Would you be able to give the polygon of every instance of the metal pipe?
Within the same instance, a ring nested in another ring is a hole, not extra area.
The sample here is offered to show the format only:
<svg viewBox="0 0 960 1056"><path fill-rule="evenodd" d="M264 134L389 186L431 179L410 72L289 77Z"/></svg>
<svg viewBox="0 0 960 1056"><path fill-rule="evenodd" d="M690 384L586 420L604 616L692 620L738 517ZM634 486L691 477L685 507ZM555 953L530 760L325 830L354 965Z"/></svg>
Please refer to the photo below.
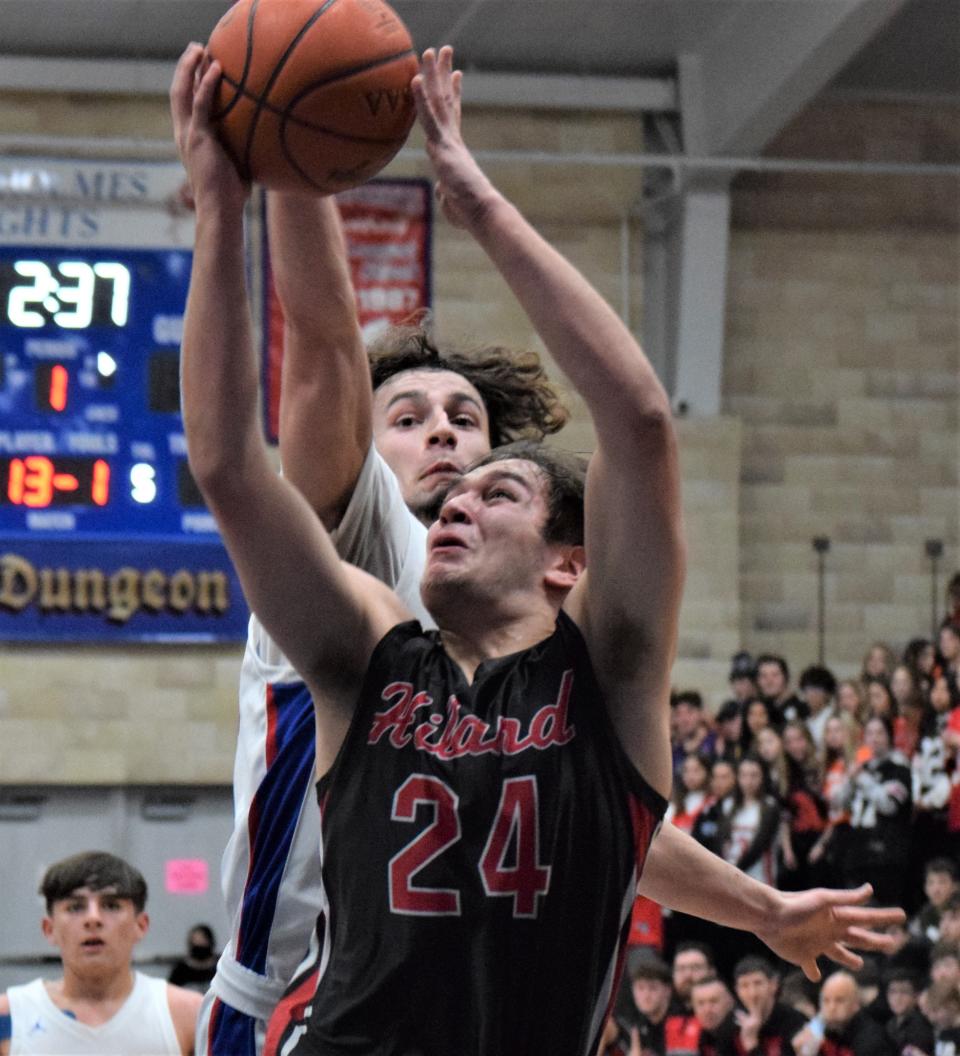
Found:
<svg viewBox="0 0 960 1056"><path fill-rule="evenodd" d="M960 176L960 163L927 163L748 157L708 157L638 152L634 153L560 152L517 150L477 149L473 153L480 162L497 163L513 162L551 166L561 165L609 168L661 168L678 172L689 171L728 173L740 171L856 175L880 175L929 177ZM133 138L61 137L9 133L0 135L0 150L22 154L32 151L55 154L74 153L99 158L129 158L176 159L173 141ZM426 152L421 148L408 147L399 152L398 159L404 161L426 161Z"/></svg>

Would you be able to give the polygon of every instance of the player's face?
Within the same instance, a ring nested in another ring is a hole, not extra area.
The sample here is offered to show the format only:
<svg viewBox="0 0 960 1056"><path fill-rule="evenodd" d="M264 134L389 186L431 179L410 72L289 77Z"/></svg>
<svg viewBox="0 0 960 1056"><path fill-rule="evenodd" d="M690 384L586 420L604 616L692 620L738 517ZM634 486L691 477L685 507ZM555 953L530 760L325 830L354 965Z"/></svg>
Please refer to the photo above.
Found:
<svg viewBox="0 0 960 1056"><path fill-rule="evenodd" d="M373 427L377 449L396 475L404 498L411 510L423 519L432 518L440 499L465 468L489 452L490 444L488 415L482 399L476 388L460 375L449 371L411 370L395 375L379 387L374 396Z"/></svg>
<svg viewBox="0 0 960 1056"><path fill-rule="evenodd" d="M99 976L128 968L135 944L146 934L148 923L147 913L137 912L131 899L119 896L110 888L96 891L83 887L77 889L69 896L54 903L50 915L43 918L42 929L48 940L59 949L66 968L80 974Z"/></svg>
<svg viewBox="0 0 960 1056"><path fill-rule="evenodd" d="M733 1006L733 1000L725 985L719 981L714 981L709 983L702 983L694 987L692 994L692 1007L694 1015L705 1030L714 1031L718 1028Z"/></svg>
<svg viewBox="0 0 960 1056"><path fill-rule="evenodd" d="M440 605L457 590L460 602L488 597L491 602L505 602L509 596L529 594L542 588L544 574L555 549L542 538L547 515L546 483L536 465L523 459L508 459L480 467L461 477L448 493L428 534L426 567L422 583L422 593L426 606Z"/></svg>

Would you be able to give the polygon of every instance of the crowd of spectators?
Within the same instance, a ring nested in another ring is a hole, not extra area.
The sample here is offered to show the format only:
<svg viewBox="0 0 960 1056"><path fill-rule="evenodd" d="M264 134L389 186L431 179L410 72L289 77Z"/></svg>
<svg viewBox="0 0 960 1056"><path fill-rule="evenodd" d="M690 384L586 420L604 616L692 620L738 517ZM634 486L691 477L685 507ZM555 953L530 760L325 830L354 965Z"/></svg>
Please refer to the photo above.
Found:
<svg viewBox="0 0 960 1056"><path fill-rule="evenodd" d="M667 912L640 897L634 910L626 975L608 1031L609 1053L627 1056L723 1056L960 1056L960 573L949 584L950 611L934 640L915 638L899 654L881 642L869 647L857 677L840 679L821 663L804 668L794 686L788 661L780 655L736 653L729 673L729 698L711 716L697 690L676 691L671 702L674 788L666 819L751 876L789 891L815 886L854 887L869 881L877 904L903 906L909 925L893 928L893 953L869 956L859 974L835 970L817 989L748 934Z"/></svg>

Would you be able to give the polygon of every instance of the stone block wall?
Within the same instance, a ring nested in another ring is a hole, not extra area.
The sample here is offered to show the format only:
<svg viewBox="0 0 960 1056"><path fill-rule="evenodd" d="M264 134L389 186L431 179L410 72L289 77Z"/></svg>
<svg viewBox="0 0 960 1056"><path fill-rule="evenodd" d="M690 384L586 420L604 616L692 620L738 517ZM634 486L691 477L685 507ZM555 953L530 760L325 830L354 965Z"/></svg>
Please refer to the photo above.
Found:
<svg viewBox="0 0 960 1056"><path fill-rule="evenodd" d="M816 570L811 538L822 533L834 541L826 564L828 659L843 674L854 668L875 637L897 644L929 626L929 579L922 541L945 539L944 572L957 563L958 250L956 220L948 222L952 188L924 184L921 206L899 184L858 190L835 179L753 177L735 183L722 417L679 420L689 558L674 684L699 688L713 705L723 698L730 655L741 647L782 651L796 668L814 659L816 650ZM0 783L56 782L75 784L229 782L235 732L239 646L41 647L0 643ZM640 171L497 162L489 166L492 177L618 309L624 304L623 259L628 259L629 316L635 330L640 324L640 240L635 229L624 244L623 216L640 198ZM468 343L485 334L511 344L537 347L529 325L475 245L437 218L434 249L435 305L440 339ZM165 101L13 95L0 102L0 133L163 138L169 135ZM640 124L627 117L468 113L467 136L476 149L640 151ZM575 451L590 451L594 438L579 401L570 396L573 419L558 442ZM799 128L784 148L810 157L812 130ZM387 175L427 175L424 163L401 158ZM939 123L898 120L902 135L942 128ZM889 142L882 119L873 113L879 132L862 135L865 145ZM843 121L856 128L856 114L843 110Z"/></svg>

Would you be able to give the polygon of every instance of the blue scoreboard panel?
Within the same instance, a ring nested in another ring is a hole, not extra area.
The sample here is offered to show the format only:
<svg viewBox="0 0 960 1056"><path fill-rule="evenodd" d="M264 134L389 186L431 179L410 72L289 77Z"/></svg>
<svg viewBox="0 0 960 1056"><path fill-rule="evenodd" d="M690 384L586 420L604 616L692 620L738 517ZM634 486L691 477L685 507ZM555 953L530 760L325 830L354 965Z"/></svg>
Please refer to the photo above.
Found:
<svg viewBox="0 0 960 1056"><path fill-rule="evenodd" d="M173 218L163 202L181 173L173 166L40 162L20 163L22 193L13 204L0 204L0 640L211 640L243 637L247 616L240 589L212 519L190 474L179 407L179 347L191 266L192 224L189 217ZM71 204L60 204L62 187L69 191Z"/></svg>

